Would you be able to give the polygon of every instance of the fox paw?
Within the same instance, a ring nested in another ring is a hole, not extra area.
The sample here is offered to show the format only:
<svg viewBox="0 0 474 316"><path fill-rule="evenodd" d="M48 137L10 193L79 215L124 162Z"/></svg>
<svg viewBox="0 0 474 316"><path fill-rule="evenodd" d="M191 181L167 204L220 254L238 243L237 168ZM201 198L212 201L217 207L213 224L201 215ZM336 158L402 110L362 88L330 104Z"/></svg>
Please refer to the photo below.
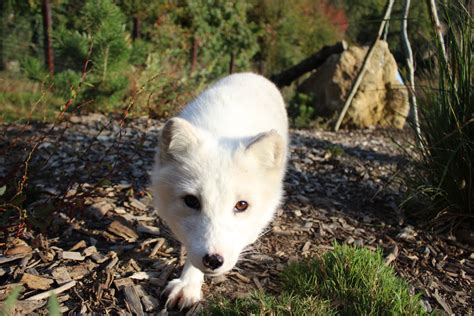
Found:
<svg viewBox="0 0 474 316"><path fill-rule="evenodd" d="M163 292L163 294L168 296L166 303L166 308L172 308L176 306L181 310L185 308L189 308L201 300L201 284L197 283L191 283L184 280L177 278L170 281Z"/></svg>

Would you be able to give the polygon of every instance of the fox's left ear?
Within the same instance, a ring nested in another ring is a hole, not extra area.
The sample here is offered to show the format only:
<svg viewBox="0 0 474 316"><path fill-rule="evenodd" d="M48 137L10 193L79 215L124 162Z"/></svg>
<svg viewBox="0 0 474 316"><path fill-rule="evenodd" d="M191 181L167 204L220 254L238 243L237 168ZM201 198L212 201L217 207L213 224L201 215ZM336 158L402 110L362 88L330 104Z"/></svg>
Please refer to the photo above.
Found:
<svg viewBox="0 0 474 316"><path fill-rule="evenodd" d="M286 153L284 142L283 138L274 130L260 134L250 141L245 150L246 153L254 156L261 164L263 166L269 169L280 168L284 162Z"/></svg>

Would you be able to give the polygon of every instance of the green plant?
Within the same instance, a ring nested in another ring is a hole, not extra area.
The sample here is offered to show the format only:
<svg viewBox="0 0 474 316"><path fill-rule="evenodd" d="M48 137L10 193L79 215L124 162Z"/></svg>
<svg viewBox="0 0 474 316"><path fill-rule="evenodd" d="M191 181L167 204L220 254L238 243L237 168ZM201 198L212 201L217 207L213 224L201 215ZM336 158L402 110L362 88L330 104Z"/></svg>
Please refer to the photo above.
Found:
<svg viewBox="0 0 474 316"><path fill-rule="evenodd" d="M302 93L296 93L291 99L288 106L288 112L292 125L296 128L306 128L311 126L313 121L315 118L315 112L313 106L313 101L312 97L306 94Z"/></svg>
<svg viewBox="0 0 474 316"><path fill-rule="evenodd" d="M473 25L472 18L467 8L463 6L462 1L454 1L446 5L441 6L441 17L447 25L446 44L447 60L438 42L436 58L436 65L428 76L438 82L427 93L421 104L421 137L415 147L416 161L415 173L411 173L405 177L410 187L410 194L405 204L412 202L421 203L417 207L424 219L428 217L438 219L438 223L444 224L452 222L445 219L463 220L467 219L472 222L474 215L474 99L472 80L472 29ZM433 31L433 37L436 43L436 36Z"/></svg>
<svg viewBox="0 0 474 316"><path fill-rule="evenodd" d="M257 41L258 27L253 23L247 19L247 12L251 9L249 4L244 1L228 1L208 0L190 1L188 0L182 10L179 17L182 24L185 19L189 19L192 36L197 38L200 44L198 60L197 62L207 69L212 79L216 78L228 73L232 54L234 58L235 71L244 71L250 68L252 58L257 51L258 47Z"/></svg>
<svg viewBox="0 0 474 316"><path fill-rule="evenodd" d="M151 46L149 42L140 39L136 39L133 43L131 52L130 57L130 63L133 65L144 65L151 51Z"/></svg>
<svg viewBox="0 0 474 316"><path fill-rule="evenodd" d="M49 316L59 316L61 315L60 310L59 303L56 295L53 291L50 297L49 296L47 308L49 313Z"/></svg>
<svg viewBox="0 0 474 316"><path fill-rule="evenodd" d="M73 25L64 24L59 26L55 36L55 46L58 57L62 65L55 81L56 93L65 96L70 95L71 91L78 93L76 103L87 103L86 109L93 110L99 110L112 109L117 106L121 106L120 102L124 99L128 86L128 81L130 46L124 31L125 17L118 7L110 0L98 1L86 0L80 12L80 18L71 21ZM87 74L80 90L78 86L86 60L88 66L86 70Z"/></svg>
<svg viewBox="0 0 474 316"><path fill-rule="evenodd" d="M13 289L2 304L2 306L0 310L0 316L6 316L10 315L13 310L15 304L22 290L22 286L18 286L14 288Z"/></svg>
<svg viewBox="0 0 474 316"><path fill-rule="evenodd" d="M55 118L60 108L66 102L61 98L48 91L45 86L36 81L30 80L23 74L13 74L5 72L0 72L0 123L7 122L24 121L35 120L39 121L50 120Z"/></svg>
<svg viewBox="0 0 474 316"><path fill-rule="evenodd" d="M336 315L335 311L331 309L330 302L318 298L313 296L300 297L289 292L285 292L278 296L276 296L259 291L249 294L249 296L243 299L238 299L233 301L219 298L219 301L212 302L208 309L201 314L206 315L220 315L224 316L251 315L329 315Z"/></svg>
<svg viewBox="0 0 474 316"><path fill-rule="evenodd" d="M21 286L17 286L10 293L2 304L2 306L0 309L0 316L5 316L12 315L11 313L13 310L14 306L17 301L19 296L23 289ZM59 303L56 294L53 292L49 298L47 307L49 316L60 316L61 314L59 308Z"/></svg>
<svg viewBox="0 0 474 316"><path fill-rule="evenodd" d="M385 266L381 251L373 252L367 249L335 244L333 250L325 253L322 257L294 263L287 267L282 274L283 291L277 296L260 291L245 298L232 301L219 299L215 299L204 314L217 315L247 315L251 313L258 315L369 315L421 315L425 314L418 295L412 295L406 282L396 276L392 268Z"/></svg>
<svg viewBox="0 0 474 316"><path fill-rule="evenodd" d="M26 56L20 63L22 71L24 72L29 79L40 81L40 82L46 79L48 74L47 73L45 69L42 61L37 58L29 56Z"/></svg>

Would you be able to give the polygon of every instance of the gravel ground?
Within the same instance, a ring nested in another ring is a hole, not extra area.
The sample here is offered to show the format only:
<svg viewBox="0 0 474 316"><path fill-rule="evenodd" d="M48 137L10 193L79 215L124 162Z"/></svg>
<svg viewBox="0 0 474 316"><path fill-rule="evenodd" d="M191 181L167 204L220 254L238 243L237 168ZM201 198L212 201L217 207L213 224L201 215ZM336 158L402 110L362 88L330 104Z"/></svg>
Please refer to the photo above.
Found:
<svg viewBox="0 0 474 316"><path fill-rule="evenodd" d="M61 311L66 314L73 313L163 314L163 300L159 294L169 279L179 274L186 254L153 212L148 186L160 122L145 117L123 121L96 114L85 116L71 116L58 125L0 125L0 179L12 182L14 174L25 174L23 161L28 161L27 178L18 178L17 185L25 182L27 214L36 228L25 227L14 211L9 217L1 216L4 240L0 242L0 300L16 285L22 284L24 288L17 306L17 314L46 314L44 293L58 288ZM285 201L265 235L251 248L233 271L223 276L207 280L204 290L206 298L222 295L229 297L241 297L258 288L277 293L279 289L278 274L291 261L318 255L330 249L335 241L373 249L382 248L387 261L411 286L414 293L420 293L427 310L438 310L448 314L473 314L474 247L457 242L454 237L430 233L409 222L398 206L406 189L395 176L409 164L392 140L401 142L405 134L399 131L381 130L343 131L337 133L318 131L293 130L289 169L285 180L286 196ZM189 315L203 306L197 306ZM32 148L34 152L28 160Z"/></svg>

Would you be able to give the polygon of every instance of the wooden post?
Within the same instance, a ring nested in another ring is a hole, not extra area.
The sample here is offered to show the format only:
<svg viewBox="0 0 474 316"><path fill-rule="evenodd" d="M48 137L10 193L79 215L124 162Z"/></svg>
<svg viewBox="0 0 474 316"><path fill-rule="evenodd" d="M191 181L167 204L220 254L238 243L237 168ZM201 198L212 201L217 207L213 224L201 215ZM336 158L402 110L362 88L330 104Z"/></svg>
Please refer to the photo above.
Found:
<svg viewBox="0 0 474 316"><path fill-rule="evenodd" d="M386 24L389 20L391 15L392 8L395 0L389 0L387 6L383 19L376 37L374 41L370 47L366 55L361 68L354 83L352 87L349 95L342 109L334 129L336 132L338 131L346 113L361 83L367 69L368 63L373 54L375 46L376 46L377 42L382 34Z"/></svg>
<svg viewBox="0 0 474 316"><path fill-rule="evenodd" d="M54 58L52 45L51 38L52 22L51 9L50 5L49 0L43 0L42 3L43 28L44 32L44 43L45 61L49 72L52 77L54 74Z"/></svg>
<svg viewBox="0 0 474 316"><path fill-rule="evenodd" d="M413 55L409 39L407 30L408 18L411 0L404 0L403 15L401 32L401 36L406 59L406 62L408 70L408 81L406 84L409 94L410 98L410 102L413 112L415 129L417 140L421 145L421 131L419 121L418 112L417 101L415 93L414 72L414 64Z"/></svg>

